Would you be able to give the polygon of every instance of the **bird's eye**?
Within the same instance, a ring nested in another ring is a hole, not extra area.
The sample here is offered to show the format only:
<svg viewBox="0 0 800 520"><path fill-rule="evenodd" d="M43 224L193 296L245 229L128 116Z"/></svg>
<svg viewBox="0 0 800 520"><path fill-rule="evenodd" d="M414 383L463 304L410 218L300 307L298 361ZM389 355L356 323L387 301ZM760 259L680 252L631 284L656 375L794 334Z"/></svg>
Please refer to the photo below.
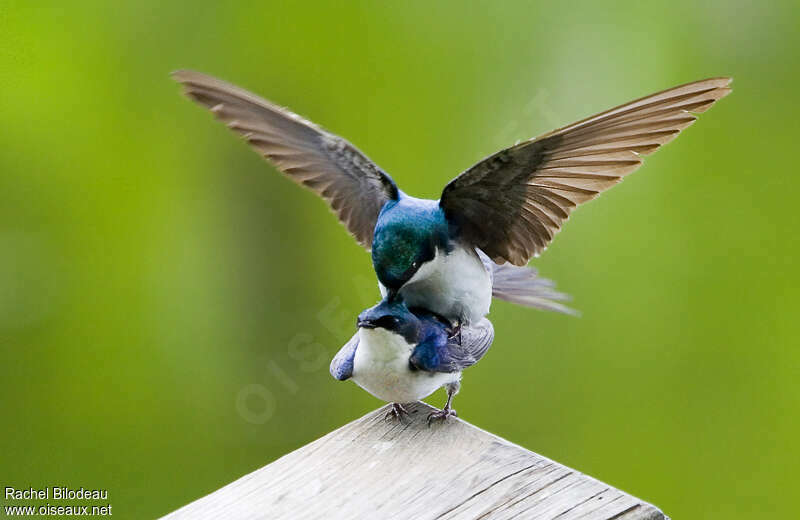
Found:
<svg viewBox="0 0 800 520"><path fill-rule="evenodd" d="M393 328L397 326L401 321L395 316L388 315L382 317L377 320L377 322L381 327L388 328Z"/></svg>
<svg viewBox="0 0 800 520"><path fill-rule="evenodd" d="M419 262L415 261L413 262L412 263L412 267L413 269L417 269L419 266Z"/></svg>

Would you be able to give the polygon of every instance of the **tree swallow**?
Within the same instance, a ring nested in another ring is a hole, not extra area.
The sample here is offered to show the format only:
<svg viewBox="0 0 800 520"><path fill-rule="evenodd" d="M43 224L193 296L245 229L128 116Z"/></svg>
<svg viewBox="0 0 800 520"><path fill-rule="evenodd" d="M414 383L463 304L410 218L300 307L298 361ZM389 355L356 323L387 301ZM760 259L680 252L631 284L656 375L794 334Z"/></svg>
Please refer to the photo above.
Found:
<svg viewBox="0 0 800 520"><path fill-rule="evenodd" d="M334 358L330 366L331 375L338 380L352 379L356 384L377 398L394 404L391 413L399 418L406 413L401 404L424 399L442 386L447 389L447 401L443 409L430 415L427 420L457 416L451 406L453 397L459 390L462 370L474 364L484 356L491 344L494 336L492 324L485 317L472 324L454 328L447 320L423 309L410 310L398 297L391 300L385 299L375 306L362 312L357 319L358 332L344 345Z"/></svg>
<svg viewBox="0 0 800 520"><path fill-rule="evenodd" d="M416 199L402 192L390 176L347 141L286 110L236 86L193 71L177 71L172 76L183 85L188 96L210 110L289 177L315 191L326 200L342 222L364 247L371 250L373 263L383 296L401 296L409 307L424 307L457 323L476 322L488 313L493 292L491 271L482 259L481 252L496 264L522 266L545 250L575 207L611 187L642 164L642 156L653 152L695 121L694 113L703 112L730 92L730 78L722 77L693 82L644 97L495 153L460 174L446 185L439 200Z"/></svg>

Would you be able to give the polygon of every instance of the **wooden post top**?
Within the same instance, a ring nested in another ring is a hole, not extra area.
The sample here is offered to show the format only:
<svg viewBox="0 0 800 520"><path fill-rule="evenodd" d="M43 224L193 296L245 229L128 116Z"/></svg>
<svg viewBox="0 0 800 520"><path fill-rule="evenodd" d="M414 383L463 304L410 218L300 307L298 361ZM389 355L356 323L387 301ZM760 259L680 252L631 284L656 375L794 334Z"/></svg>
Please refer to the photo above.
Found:
<svg viewBox="0 0 800 520"><path fill-rule="evenodd" d="M433 408L419 401L406 407L412 414L404 423L384 419L389 406L378 409L164 517L169 520L188 519L386 519L441 520L472 519L493 520L517 518L572 520L659 520L668 518L657 508L617 489L500 438L459 419L436 422L429 427L426 420Z"/></svg>

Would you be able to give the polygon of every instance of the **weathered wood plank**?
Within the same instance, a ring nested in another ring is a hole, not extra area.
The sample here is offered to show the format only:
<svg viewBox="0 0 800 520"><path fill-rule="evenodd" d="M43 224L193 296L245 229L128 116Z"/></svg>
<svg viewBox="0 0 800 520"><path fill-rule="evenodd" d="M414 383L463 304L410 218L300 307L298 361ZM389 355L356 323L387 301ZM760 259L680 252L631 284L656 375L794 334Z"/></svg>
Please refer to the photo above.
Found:
<svg viewBox="0 0 800 520"><path fill-rule="evenodd" d="M344 519L475 519L498 520L515 518L580 520L654 520L667 518L655 507L610 486L511 443L460 420L451 420L428 427L425 417L433 409L424 403L410 404L411 418L406 424L384 420L387 407L375 411L168 515L165 519Z"/></svg>

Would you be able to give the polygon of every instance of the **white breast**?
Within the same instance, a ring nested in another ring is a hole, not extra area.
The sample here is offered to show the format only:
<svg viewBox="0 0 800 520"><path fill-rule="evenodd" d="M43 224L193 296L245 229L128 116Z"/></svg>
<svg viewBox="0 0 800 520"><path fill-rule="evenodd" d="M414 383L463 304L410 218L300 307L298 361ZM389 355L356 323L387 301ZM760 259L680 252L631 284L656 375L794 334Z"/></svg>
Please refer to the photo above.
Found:
<svg viewBox="0 0 800 520"><path fill-rule="evenodd" d="M418 370L412 371L409 366L409 359L413 346L407 343L403 337L383 329L359 329L359 343L354 358L352 380L362 388L374 396L387 402L404 403L413 402L428 396L442 386L459 380L461 373L434 373Z"/></svg>
<svg viewBox="0 0 800 520"><path fill-rule="evenodd" d="M490 275L483 263L473 251L456 245L454 250L448 254L438 250L434 259L422 265L412 278L401 288L400 293L409 307L419 306L428 309L449 319L463 321L467 323L478 321L489 312L492 296L492 284Z"/></svg>

